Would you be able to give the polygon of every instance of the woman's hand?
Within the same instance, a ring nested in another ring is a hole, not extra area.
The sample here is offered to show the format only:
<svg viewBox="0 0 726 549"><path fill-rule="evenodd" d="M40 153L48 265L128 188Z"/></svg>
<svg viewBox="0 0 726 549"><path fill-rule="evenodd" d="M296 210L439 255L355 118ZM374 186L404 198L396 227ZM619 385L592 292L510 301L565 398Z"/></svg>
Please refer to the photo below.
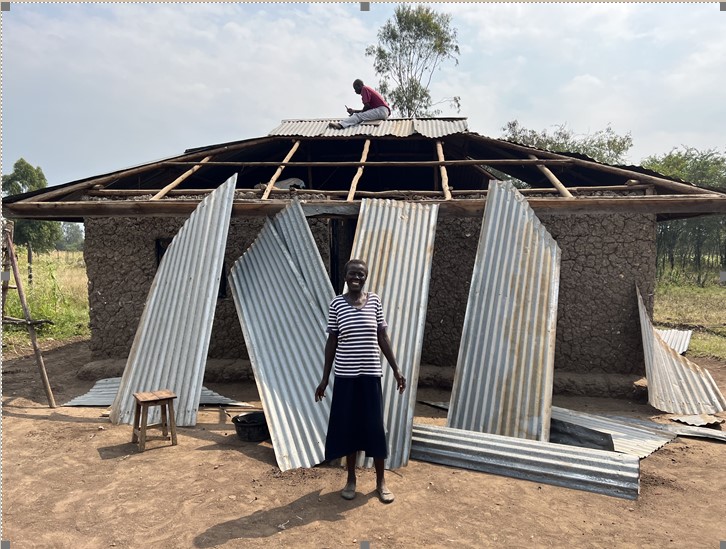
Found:
<svg viewBox="0 0 726 549"><path fill-rule="evenodd" d="M405 377L399 372L397 370L394 374L395 380L396 378L397 388L401 395L404 391L406 387L406 381Z"/></svg>
<svg viewBox="0 0 726 549"><path fill-rule="evenodd" d="M315 402L318 402L322 400L325 396L325 391L327 387L328 383L328 381L321 381L317 388L316 387L315 396Z"/></svg>

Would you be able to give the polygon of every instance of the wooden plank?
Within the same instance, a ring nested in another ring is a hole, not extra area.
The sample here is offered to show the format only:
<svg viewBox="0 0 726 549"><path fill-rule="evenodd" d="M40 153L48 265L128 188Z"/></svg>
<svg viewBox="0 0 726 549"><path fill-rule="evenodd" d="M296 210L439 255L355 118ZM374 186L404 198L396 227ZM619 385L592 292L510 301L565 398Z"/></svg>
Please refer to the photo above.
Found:
<svg viewBox="0 0 726 549"><path fill-rule="evenodd" d="M274 187L275 182L279 177L284 169L285 165L290 159L294 154L298 148L300 144L300 140L296 140L288 153L281 164L280 164L275 173L269 182L268 182L262 197L263 200L265 200L269 197L270 193Z"/></svg>
<svg viewBox="0 0 726 549"><path fill-rule="evenodd" d="M442 188L445 200L451 200L452 198L451 191L448 184L448 176L445 165L440 165L441 181ZM441 140L437 140L436 145L438 159L441 163L445 161L443 150L443 145Z"/></svg>
<svg viewBox="0 0 726 549"><path fill-rule="evenodd" d="M530 197L528 202L535 211L561 215L576 214L634 213L657 214L707 214L726 213L726 197L707 195L658 195L654 196L619 197L580 197L565 201L560 197ZM20 218L37 219L53 219L71 217L131 217L135 216L186 217L197 207L199 200L170 200L161 201L96 201L21 203L4 205L5 214ZM261 216L274 215L289 204L289 199L283 200L237 200L233 205L233 216ZM464 216L482 214L485 199L463 199L443 200L431 199L424 202L440 204L440 215ZM347 215L348 207L359 202L328 200L303 200L303 206L321 207L335 216L338 210Z"/></svg>
<svg viewBox="0 0 726 549"><path fill-rule="evenodd" d="M555 187L559 191L560 195L566 198L573 198L573 196L570 192L548 168L541 165L536 166ZM533 155L529 155L529 159L536 159L537 157Z"/></svg>
<svg viewBox="0 0 726 549"><path fill-rule="evenodd" d="M359 166L355 175L352 181L351 186L349 192L347 196L347 201L349 202L353 200L355 195L358 182L362 175L364 169L364 165ZM365 164L368 155L370 144L370 139L366 139L360 161Z"/></svg>
<svg viewBox="0 0 726 549"><path fill-rule="evenodd" d="M280 162L272 161L212 161L207 164L211 166L248 167L273 167L277 166L314 167L358 167L362 165L369 167L419 167L458 166L503 165L565 165L574 163L574 160L564 159L546 159L538 158L537 160L525 159L472 159L424 161L382 161L372 162L350 161L284 161ZM166 161L167 165L193 165L197 162L181 161Z"/></svg>
<svg viewBox="0 0 726 549"><path fill-rule="evenodd" d="M210 155L204 158L201 162L197 164L193 167L185 172L169 184L164 187L149 200L159 200L164 197L167 193L176 187L186 179L200 169L204 164L210 160L213 156Z"/></svg>

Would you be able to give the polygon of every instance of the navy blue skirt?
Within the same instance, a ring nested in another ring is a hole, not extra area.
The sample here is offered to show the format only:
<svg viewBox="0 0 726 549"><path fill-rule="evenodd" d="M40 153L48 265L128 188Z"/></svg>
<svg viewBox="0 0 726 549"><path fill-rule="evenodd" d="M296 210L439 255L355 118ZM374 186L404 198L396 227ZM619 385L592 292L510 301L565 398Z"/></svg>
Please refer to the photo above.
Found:
<svg viewBox="0 0 726 549"><path fill-rule="evenodd" d="M360 376L356 377L335 377L325 450L325 460L334 460L363 450L367 457L384 459L388 456L386 437L383 419L383 405L381 383L381 378L377 376Z"/></svg>

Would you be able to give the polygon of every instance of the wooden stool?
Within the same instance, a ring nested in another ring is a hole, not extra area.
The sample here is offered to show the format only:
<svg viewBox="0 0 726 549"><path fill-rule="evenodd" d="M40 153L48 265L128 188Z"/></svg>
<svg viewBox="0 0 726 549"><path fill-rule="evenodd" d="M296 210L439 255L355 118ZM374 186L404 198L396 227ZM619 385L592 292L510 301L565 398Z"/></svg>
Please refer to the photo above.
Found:
<svg viewBox="0 0 726 549"><path fill-rule="evenodd" d="M141 392L132 394L136 401L132 439L132 443L138 442L140 451L144 451L147 435L147 427L151 428L154 427L161 429L164 437L168 438L168 432L170 429L172 445L177 445L173 400L178 397L172 391L165 389L151 392ZM161 422L159 425L147 426L149 406L160 406L161 410Z"/></svg>

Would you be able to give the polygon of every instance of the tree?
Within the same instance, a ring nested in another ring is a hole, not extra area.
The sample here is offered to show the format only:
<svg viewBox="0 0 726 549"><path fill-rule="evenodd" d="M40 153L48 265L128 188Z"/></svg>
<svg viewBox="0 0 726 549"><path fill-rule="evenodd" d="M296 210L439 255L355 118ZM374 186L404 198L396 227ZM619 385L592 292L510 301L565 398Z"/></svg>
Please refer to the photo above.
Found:
<svg viewBox="0 0 726 549"><path fill-rule="evenodd" d="M81 224L77 223L62 222L61 225L62 236L56 244L56 249L64 251L78 251L83 249L84 240L84 236Z"/></svg>
<svg viewBox="0 0 726 549"><path fill-rule="evenodd" d="M15 224L14 235L14 243L21 245L29 245L36 251L40 252L53 250L56 242L62 237L60 223L51 221L17 220ZM14 165L12 174L2 175L2 190L4 196L39 190L47 187L47 181L40 167L34 167L21 157Z"/></svg>
<svg viewBox="0 0 726 549"><path fill-rule="evenodd" d="M627 154L634 143L629 132L624 135L617 135L609 124L602 130L587 134L576 134L564 124L554 126L554 131L550 132L546 129L541 131L531 130L522 126L517 120L512 120L502 127L502 139L516 142L523 145L549 150L555 152L572 152L586 155L599 162L610 164L624 164L627 160Z"/></svg>
<svg viewBox="0 0 726 549"><path fill-rule="evenodd" d="M366 55L374 58L374 70L380 78L379 90L390 102L392 107L405 117L422 116L434 116L440 113L439 109L431 111L432 103L429 88L434 73L445 60L452 60L458 65L459 48L456 29L451 27L451 15L438 13L429 7L400 4L395 10L393 18L387 21L378 32L378 44L369 46L366 50ZM459 110L460 105L460 97L455 97L449 101Z"/></svg>
<svg viewBox="0 0 726 549"><path fill-rule="evenodd" d="M657 246L659 275L663 276L667 262L672 277L676 269L676 257L680 258L681 268L692 266L695 270L697 284L704 285L708 279L706 271L718 268L726 269L726 216L719 216L705 216L688 219L667 221L659 223L657 235ZM643 160L643 166L668 176L679 178L702 187L726 192L726 156L713 149L702 151L687 147L681 147L661 156L650 156Z"/></svg>

